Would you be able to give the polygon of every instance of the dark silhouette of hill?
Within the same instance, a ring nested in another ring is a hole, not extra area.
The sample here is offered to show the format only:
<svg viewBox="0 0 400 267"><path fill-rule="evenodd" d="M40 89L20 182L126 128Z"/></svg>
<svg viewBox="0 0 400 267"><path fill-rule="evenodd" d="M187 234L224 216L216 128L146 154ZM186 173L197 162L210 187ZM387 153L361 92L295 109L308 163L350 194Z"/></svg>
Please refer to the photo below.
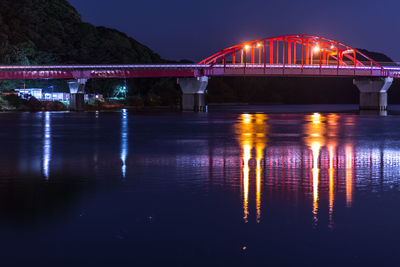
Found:
<svg viewBox="0 0 400 267"><path fill-rule="evenodd" d="M0 64L7 65L68 64L123 64L146 63L160 63L167 62L149 48L123 33L116 30L103 27L96 27L91 24L83 22L78 12L65 0L0 0ZM144 79L120 80L114 79L112 80L103 80L89 81L87 85L87 92L98 92L108 96L119 86L127 84L132 95L137 95L141 102L150 104L165 105L174 104L179 96L179 91L176 85L175 79ZM68 91L67 83L63 81L41 80L43 81L1 81L0 90L8 90L25 87L39 87L45 90L55 90Z"/></svg>
<svg viewBox="0 0 400 267"><path fill-rule="evenodd" d="M163 61L159 55L155 54L152 50L121 32L103 27L96 27L88 23L84 23L76 10L65 0L0 0L0 57L1 63L14 65L19 64L55 64L59 63L68 64L102 64L154 63Z"/></svg>
<svg viewBox="0 0 400 267"><path fill-rule="evenodd" d="M394 62L391 58L386 55L382 53L374 52L369 51L365 49L361 49L359 48L356 50L358 50L365 55L379 63L394 63Z"/></svg>

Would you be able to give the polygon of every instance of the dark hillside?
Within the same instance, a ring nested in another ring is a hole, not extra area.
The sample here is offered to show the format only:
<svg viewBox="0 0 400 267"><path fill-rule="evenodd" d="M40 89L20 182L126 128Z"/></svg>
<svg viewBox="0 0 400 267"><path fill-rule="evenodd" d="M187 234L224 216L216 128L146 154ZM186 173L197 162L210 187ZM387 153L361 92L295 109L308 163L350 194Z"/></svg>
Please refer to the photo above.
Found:
<svg viewBox="0 0 400 267"><path fill-rule="evenodd" d="M0 0L0 59L2 64L54 64L58 63L71 64L133 63L147 63L162 62L161 58L147 47L119 31L102 27L96 27L90 24L82 22L80 15L66 0Z"/></svg>
<svg viewBox="0 0 400 267"><path fill-rule="evenodd" d="M83 22L77 11L65 0L0 0L0 64L7 65L66 64L122 64L145 63L161 63L166 61L147 47L123 33L116 30L103 27L96 27L88 23ZM140 102L151 104L174 105L179 94L175 79L137 79L133 80L102 80L90 81L87 85L87 92L99 92L109 97L117 87L127 83L129 90L129 94L134 95L141 99ZM3 81L0 86L0 90L8 90L25 87L39 87L45 90L59 90L64 91L69 90L65 81L48 81Z"/></svg>

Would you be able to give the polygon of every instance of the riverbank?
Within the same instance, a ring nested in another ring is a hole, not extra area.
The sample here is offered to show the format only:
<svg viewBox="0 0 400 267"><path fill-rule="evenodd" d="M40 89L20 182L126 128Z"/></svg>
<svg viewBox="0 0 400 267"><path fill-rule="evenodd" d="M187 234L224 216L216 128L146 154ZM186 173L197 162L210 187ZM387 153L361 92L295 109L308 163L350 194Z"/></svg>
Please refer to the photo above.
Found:
<svg viewBox="0 0 400 267"><path fill-rule="evenodd" d="M20 112L29 112L52 111L66 111L70 110L68 105L64 103L57 101L42 101L32 97L28 101L15 96L8 96L6 97L0 97L0 112L7 112L11 111ZM110 101L106 101L91 103L87 103L85 106L85 111L112 111L124 109L138 111L145 110L155 110L176 111L180 110L180 106L170 106L148 105L150 106L142 105L128 105L123 101L112 100Z"/></svg>
<svg viewBox="0 0 400 267"><path fill-rule="evenodd" d="M29 111L33 112L42 111L66 111L70 109L63 103L58 101L41 101L33 97L28 100L22 99L17 96L11 95L6 97L0 97L0 111L20 111L24 112Z"/></svg>
<svg viewBox="0 0 400 267"><path fill-rule="evenodd" d="M87 103L85 106L85 110L88 111L108 111L119 110L123 109L139 111L142 110L172 110L176 111L180 110L180 106L172 106L150 105L130 105L124 102L125 101L110 100L112 101L97 102L93 104Z"/></svg>

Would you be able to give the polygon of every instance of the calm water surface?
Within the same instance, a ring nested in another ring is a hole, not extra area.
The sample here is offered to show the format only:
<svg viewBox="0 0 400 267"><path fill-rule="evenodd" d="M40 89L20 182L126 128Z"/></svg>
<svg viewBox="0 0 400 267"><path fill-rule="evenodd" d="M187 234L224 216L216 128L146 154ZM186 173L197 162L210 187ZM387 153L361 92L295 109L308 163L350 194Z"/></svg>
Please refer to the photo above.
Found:
<svg viewBox="0 0 400 267"><path fill-rule="evenodd" d="M287 266L397 266L400 244L400 116L361 115L351 111L355 106L269 107L231 107L211 109L209 113L114 112L102 113L0 113L0 253L2 266Z"/></svg>

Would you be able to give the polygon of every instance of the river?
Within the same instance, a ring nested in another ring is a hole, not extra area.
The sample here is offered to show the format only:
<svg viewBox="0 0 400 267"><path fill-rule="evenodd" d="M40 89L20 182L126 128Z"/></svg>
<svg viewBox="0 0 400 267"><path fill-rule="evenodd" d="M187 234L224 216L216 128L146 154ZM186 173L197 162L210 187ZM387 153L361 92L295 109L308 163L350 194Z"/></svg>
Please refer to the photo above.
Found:
<svg viewBox="0 0 400 267"><path fill-rule="evenodd" d="M320 106L211 107L208 113L150 112L100 112L72 113L66 112L0 113L0 251L2 266L150 266L341 266L392 265L396 264L400 231L400 116L396 114L396 108L386 116L360 115L354 106Z"/></svg>

